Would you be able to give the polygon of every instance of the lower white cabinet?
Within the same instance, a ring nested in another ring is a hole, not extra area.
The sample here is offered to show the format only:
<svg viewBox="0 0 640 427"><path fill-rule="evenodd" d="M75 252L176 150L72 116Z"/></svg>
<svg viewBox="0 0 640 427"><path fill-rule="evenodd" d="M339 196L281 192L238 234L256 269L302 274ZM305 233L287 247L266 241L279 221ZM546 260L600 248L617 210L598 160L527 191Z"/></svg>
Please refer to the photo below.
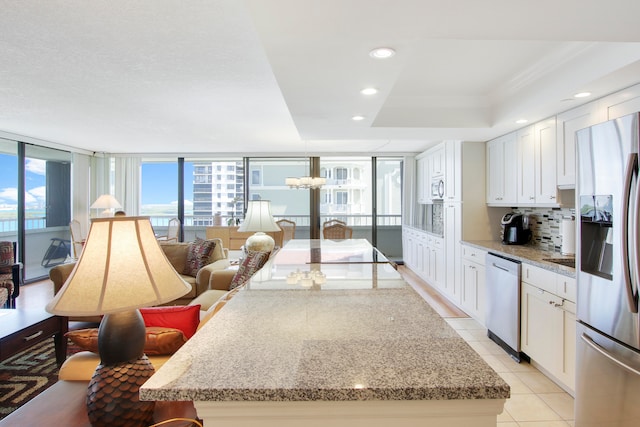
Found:
<svg viewBox="0 0 640 427"><path fill-rule="evenodd" d="M575 303L548 291L549 282L544 283L545 289L524 281L521 284L521 350L529 356L533 362L549 374L568 391L573 393L575 386L575 350L576 346ZM556 279L552 284L566 280L563 276L552 273Z"/></svg>
<svg viewBox="0 0 640 427"><path fill-rule="evenodd" d="M441 290L445 283L445 270L444 241L442 237L435 236L420 230L406 227L403 227L404 260L406 265L414 272L431 285Z"/></svg>
<svg viewBox="0 0 640 427"><path fill-rule="evenodd" d="M467 245L462 245L462 274L460 294L460 304L464 311L483 325L485 324L485 258L487 252Z"/></svg>

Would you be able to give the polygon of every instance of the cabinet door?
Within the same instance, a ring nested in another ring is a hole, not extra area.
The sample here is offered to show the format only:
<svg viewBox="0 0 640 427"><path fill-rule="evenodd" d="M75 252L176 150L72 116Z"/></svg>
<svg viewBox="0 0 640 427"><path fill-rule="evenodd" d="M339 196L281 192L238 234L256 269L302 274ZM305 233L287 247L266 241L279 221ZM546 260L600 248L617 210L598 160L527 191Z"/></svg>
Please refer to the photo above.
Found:
<svg viewBox="0 0 640 427"><path fill-rule="evenodd" d="M518 185L517 202L520 204L531 204L535 203L535 197L536 193L535 186L535 150L534 127L529 126L518 131L517 132L518 158L518 170L517 179Z"/></svg>
<svg viewBox="0 0 640 427"><path fill-rule="evenodd" d="M444 145L441 145L431 151L429 155L430 160L429 164L430 170L430 175L432 178L444 175L445 169L445 162L444 158L445 156L444 149Z"/></svg>
<svg viewBox="0 0 640 427"><path fill-rule="evenodd" d="M504 170L504 150L502 141L499 139L488 141L487 146L487 164L486 168L487 172L487 204L494 204L501 203L504 198L504 186L503 184L505 179Z"/></svg>
<svg viewBox="0 0 640 427"><path fill-rule="evenodd" d="M563 325L563 353L560 361L559 370L556 375L570 390L575 390L576 336L576 318L575 314L567 310L563 309L561 312Z"/></svg>
<svg viewBox="0 0 640 427"><path fill-rule="evenodd" d="M416 184L416 196L418 203L425 204L429 200L428 193L429 184L428 171L428 160L425 156L416 160L416 176L417 177Z"/></svg>
<svg viewBox="0 0 640 427"><path fill-rule="evenodd" d="M487 145L487 163L486 167L487 185L487 203L494 205L512 205L517 202L517 188L518 184L517 179L517 144L516 133L514 132L488 142Z"/></svg>
<svg viewBox="0 0 640 427"><path fill-rule="evenodd" d="M462 141L446 141L445 146L445 200L450 201L461 201L462 196L461 191L462 193Z"/></svg>
<svg viewBox="0 0 640 427"><path fill-rule="evenodd" d="M461 260L462 220L462 205L458 202L446 202L443 206L444 224L444 244L445 272L443 276L446 286L451 288L451 294L456 296L456 303L460 303L459 299L461 284Z"/></svg>
<svg viewBox="0 0 640 427"><path fill-rule="evenodd" d="M575 132L580 129L593 125L606 120L601 110L599 110L597 103L591 103L566 112L562 113L557 116L557 139L556 143L557 151L557 157L556 161L557 169L557 185L561 188L574 188L576 183L575 170L576 172L575 139Z"/></svg>
<svg viewBox="0 0 640 427"><path fill-rule="evenodd" d="M551 372L557 372L559 361L562 356L563 335L562 324L562 310L558 310L553 304L561 302L558 298L543 290L522 282L521 307L521 350L547 370Z"/></svg>
<svg viewBox="0 0 640 427"><path fill-rule="evenodd" d="M462 262L462 274L463 272L461 291L461 305L466 312L484 325L485 320L484 315L485 306L484 302L485 294L485 266L465 259Z"/></svg>
<svg viewBox="0 0 640 427"><path fill-rule="evenodd" d="M556 167L557 150L556 145L556 120L553 118L534 124L535 167L535 200L537 205L554 205L558 203L557 196Z"/></svg>

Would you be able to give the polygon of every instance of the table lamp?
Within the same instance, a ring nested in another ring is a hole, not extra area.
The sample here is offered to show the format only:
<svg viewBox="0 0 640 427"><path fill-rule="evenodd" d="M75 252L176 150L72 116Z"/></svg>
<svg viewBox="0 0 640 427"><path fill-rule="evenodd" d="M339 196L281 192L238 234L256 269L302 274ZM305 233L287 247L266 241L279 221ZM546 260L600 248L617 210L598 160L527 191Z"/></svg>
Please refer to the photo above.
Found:
<svg viewBox="0 0 640 427"><path fill-rule="evenodd" d="M252 200L248 202L247 211L243 222L238 229L239 232L256 232L245 241L245 250L250 251L271 252L275 246L275 242L273 238L264 232L269 232L280 231L279 227L276 223L271 213L269 200Z"/></svg>
<svg viewBox="0 0 640 427"><path fill-rule="evenodd" d="M99 327L98 338L98 349L101 360L89 384L87 402L89 419L94 427L111 426L144 426L151 424L155 402L140 402L138 396L138 389L155 371L144 353L146 331L143 319L138 308L157 305L169 302L186 294L191 290L191 286L181 278L169 262L158 244L148 217L119 217L93 219L85 245L79 259L67 281L46 308L49 313L64 316L78 315L83 316L104 315Z"/></svg>
<svg viewBox="0 0 640 427"><path fill-rule="evenodd" d="M122 209L122 205L115 198L115 197L109 194L104 194L99 197L90 207L92 209L103 209L99 216L106 217L111 216L112 212L112 209Z"/></svg>

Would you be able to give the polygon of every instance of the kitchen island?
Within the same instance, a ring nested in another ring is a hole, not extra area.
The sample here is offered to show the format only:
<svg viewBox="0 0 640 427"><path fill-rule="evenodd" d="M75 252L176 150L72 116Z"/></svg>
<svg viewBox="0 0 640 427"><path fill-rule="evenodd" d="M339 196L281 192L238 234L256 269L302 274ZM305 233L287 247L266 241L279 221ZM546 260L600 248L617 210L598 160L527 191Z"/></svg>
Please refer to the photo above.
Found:
<svg viewBox="0 0 640 427"><path fill-rule="evenodd" d="M494 426L509 394L509 387L401 277L389 263L339 262L327 252L336 248L322 248L319 241L308 241L310 251L332 263L292 263L286 246L152 377L140 390L141 400L194 401L197 412L207 426L368 426ZM298 260L301 241L294 244Z"/></svg>

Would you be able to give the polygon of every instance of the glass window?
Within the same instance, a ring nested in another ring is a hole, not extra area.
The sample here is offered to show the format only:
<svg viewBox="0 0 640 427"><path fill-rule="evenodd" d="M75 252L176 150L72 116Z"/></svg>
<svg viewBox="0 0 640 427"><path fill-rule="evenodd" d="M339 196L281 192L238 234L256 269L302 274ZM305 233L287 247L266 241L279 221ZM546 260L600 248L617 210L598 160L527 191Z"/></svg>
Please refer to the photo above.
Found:
<svg viewBox="0 0 640 427"><path fill-rule="evenodd" d="M143 161L141 165L141 197L140 214L144 216L149 216L152 224L156 229L168 226L168 223L171 218L177 217L178 211L177 201L178 199L178 165L176 159L162 161ZM193 191L196 183L199 188L207 188L206 176L201 175L197 175L193 181L194 185L188 193L185 189L185 198L189 200L193 200ZM188 209L191 214L193 207L193 202L189 206L185 206L185 216ZM195 173L193 166L191 166L191 171Z"/></svg>
<svg viewBox="0 0 640 427"><path fill-rule="evenodd" d="M335 176L336 180L347 180L348 176L348 172L346 168L336 168L335 171Z"/></svg>
<svg viewBox="0 0 640 427"><path fill-rule="evenodd" d="M344 205L348 204L348 193L345 191L337 191L336 194L336 204L340 205Z"/></svg>
<svg viewBox="0 0 640 427"><path fill-rule="evenodd" d="M65 262L72 252L69 225L71 218L71 153L53 149L25 144L25 250L24 271L26 279L34 279L47 275L50 268Z"/></svg>
<svg viewBox="0 0 640 427"><path fill-rule="evenodd" d="M18 241L18 167L17 144L15 141L0 139L0 231L2 240Z"/></svg>
<svg viewBox="0 0 640 427"><path fill-rule="evenodd" d="M252 200L270 200L272 214L276 220L287 219L296 223L296 238L309 238L310 212L310 191L306 189L289 188L284 181L289 177L309 176L309 158L249 158L250 171L260 171L260 181L256 184L252 179L249 190Z"/></svg>
<svg viewBox="0 0 640 427"><path fill-rule="evenodd" d="M251 169L251 185L260 185L261 183L261 171L257 169L253 169L252 171Z"/></svg>

